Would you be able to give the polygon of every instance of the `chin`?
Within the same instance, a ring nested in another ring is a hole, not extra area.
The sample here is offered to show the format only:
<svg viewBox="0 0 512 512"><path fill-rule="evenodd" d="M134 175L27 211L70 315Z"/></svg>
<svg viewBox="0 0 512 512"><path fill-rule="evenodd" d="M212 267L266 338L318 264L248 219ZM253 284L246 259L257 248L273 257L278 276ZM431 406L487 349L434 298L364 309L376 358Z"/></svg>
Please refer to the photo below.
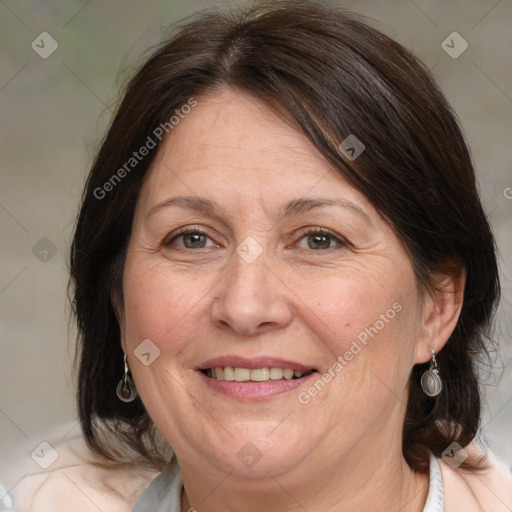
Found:
<svg viewBox="0 0 512 512"><path fill-rule="evenodd" d="M207 448L217 446L214 450L202 453L201 460L207 459L214 466L225 472L244 478L267 478L286 473L301 465L312 448L306 442L312 442L311 434L302 429L276 423L265 422L263 426L260 422L252 426L247 423L243 423L243 432L235 432L232 437L224 432L222 436L223 442L208 442L204 438L200 441ZM195 446L199 445L198 441Z"/></svg>

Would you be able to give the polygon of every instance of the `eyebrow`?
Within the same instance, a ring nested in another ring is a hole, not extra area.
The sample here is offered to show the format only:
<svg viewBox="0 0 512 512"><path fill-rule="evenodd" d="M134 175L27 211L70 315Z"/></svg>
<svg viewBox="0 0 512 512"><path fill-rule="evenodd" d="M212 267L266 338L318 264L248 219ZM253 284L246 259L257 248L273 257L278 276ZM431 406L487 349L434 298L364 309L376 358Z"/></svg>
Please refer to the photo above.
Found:
<svg viewBox="0 0 512 512"><path fill-rule="evenodd" d="M339 199L320 198L318 199L300 199L291 201L287 203L284 209L284 216L290 216L309 211L316 208L327 206L338 206L347 209L356 214L371 224L371 220L369 216L361 207L350 201Z"/></svg>
<svg viewBox="0 0 512 512"><path fill-rule="evenodd" d="M347 200L326 198L311 199L301 198L289 202L281 209L280 218L289 217L313 210L313 209L328 206L333 206L345 208L354 213L370 224L372 224L371 220L367 213L359 206L352 202ZM220 216L221 212L221 208L215 203L207 199L194 196L177 196L165 200L152 206L148 212L147 217L164 208L175 206L201 213L216 216Z"/></svg>
<svg viewBox="0 0 512 512"><path fill-rule="evenodd" d="M169 198L152 206L147 214L147 218L155 213L155 212L167 207L176 206L209 215L219 215L220 210L214 202L203 198L192 196L179 196L175 197Z"/></svg>

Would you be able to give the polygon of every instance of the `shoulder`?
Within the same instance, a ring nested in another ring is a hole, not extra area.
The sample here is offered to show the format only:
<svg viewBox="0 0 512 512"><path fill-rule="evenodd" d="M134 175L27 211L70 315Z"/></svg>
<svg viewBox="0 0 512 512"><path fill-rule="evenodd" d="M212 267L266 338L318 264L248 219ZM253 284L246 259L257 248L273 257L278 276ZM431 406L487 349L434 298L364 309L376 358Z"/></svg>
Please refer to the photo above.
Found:
<svg viewBox="0 0 512 512"><path fill-rule="evenodd" d="M51 435L47 437L48 441L38 444L35 450L25 450L22 463L13 463L20 478L10 490L15 512L57 512L71 509L75 512L85 512L103 510L111 512L130 512L135 502L158 472L149 470L138 464L111 465L91 453L84 440L78 425L70 434L61 439L52 439Z"/></svg>
<svg viewBox="0 0 512 512"><path fill-rule="evenodd" d="M509 512L512 508L512 469L496 458L492 453L483 451L481 447L474 444L466 448L467 456L472 457L476 460L482 459L481 463L477 464L478 470L469 471L458 468L456 463L447 459L439 459L443 479L445 498L445 512L457 512L461 510L468 512Z"/></svg>

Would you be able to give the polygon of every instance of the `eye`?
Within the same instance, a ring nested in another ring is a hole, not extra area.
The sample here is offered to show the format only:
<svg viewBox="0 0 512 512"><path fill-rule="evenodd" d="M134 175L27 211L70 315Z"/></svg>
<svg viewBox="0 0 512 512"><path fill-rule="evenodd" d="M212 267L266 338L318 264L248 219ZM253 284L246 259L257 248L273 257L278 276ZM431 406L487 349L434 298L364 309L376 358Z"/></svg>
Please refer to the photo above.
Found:
<svg viewBox="0 0 512 512"><path fill-rule="evenodd" d="M331 232L323 229L315 228L303 234L298 243L297 242L297 247L304 249L321 250L331 249L338 246L343 245L343 242Z"/></svg>
<svg viewBox="0 0 512 512"><path fill-rule="evenodd" d="M179 248L190 249L200 249L210 247L218 247L208 235L200 230L194 229L192 230L188 229L172 234L164 244L166 246L175 246Z"/></svg>
<svg viewBox="0 0 512 512"><path fill-rule="evenodd" d="M184 247L189 248L202 248L206 246L207 241L207 237L200 233L190 233L186 234L180 236Z"/></svg>

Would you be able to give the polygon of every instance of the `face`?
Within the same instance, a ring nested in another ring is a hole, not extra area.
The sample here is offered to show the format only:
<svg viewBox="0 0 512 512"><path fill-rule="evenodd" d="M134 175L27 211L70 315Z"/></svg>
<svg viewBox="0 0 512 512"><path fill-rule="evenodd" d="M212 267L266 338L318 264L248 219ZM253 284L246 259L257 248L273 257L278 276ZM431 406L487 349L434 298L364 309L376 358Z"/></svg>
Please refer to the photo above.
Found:
<svg viewBox="0 0 512 512"><path fill-rule="evenodd" d="M198 104L171 132L150 169L138 199L123 277L124 302L122 316L123 344L137 388L149 414L182 463L243 475L307 474L314 465L326 471L332 466L400 444L410 370L415 362L416 341L421 338L422 304L410 260L399 239L366 198L340 177L308 140L257 100L238 92L225 90L198 99Z"/></svg>

